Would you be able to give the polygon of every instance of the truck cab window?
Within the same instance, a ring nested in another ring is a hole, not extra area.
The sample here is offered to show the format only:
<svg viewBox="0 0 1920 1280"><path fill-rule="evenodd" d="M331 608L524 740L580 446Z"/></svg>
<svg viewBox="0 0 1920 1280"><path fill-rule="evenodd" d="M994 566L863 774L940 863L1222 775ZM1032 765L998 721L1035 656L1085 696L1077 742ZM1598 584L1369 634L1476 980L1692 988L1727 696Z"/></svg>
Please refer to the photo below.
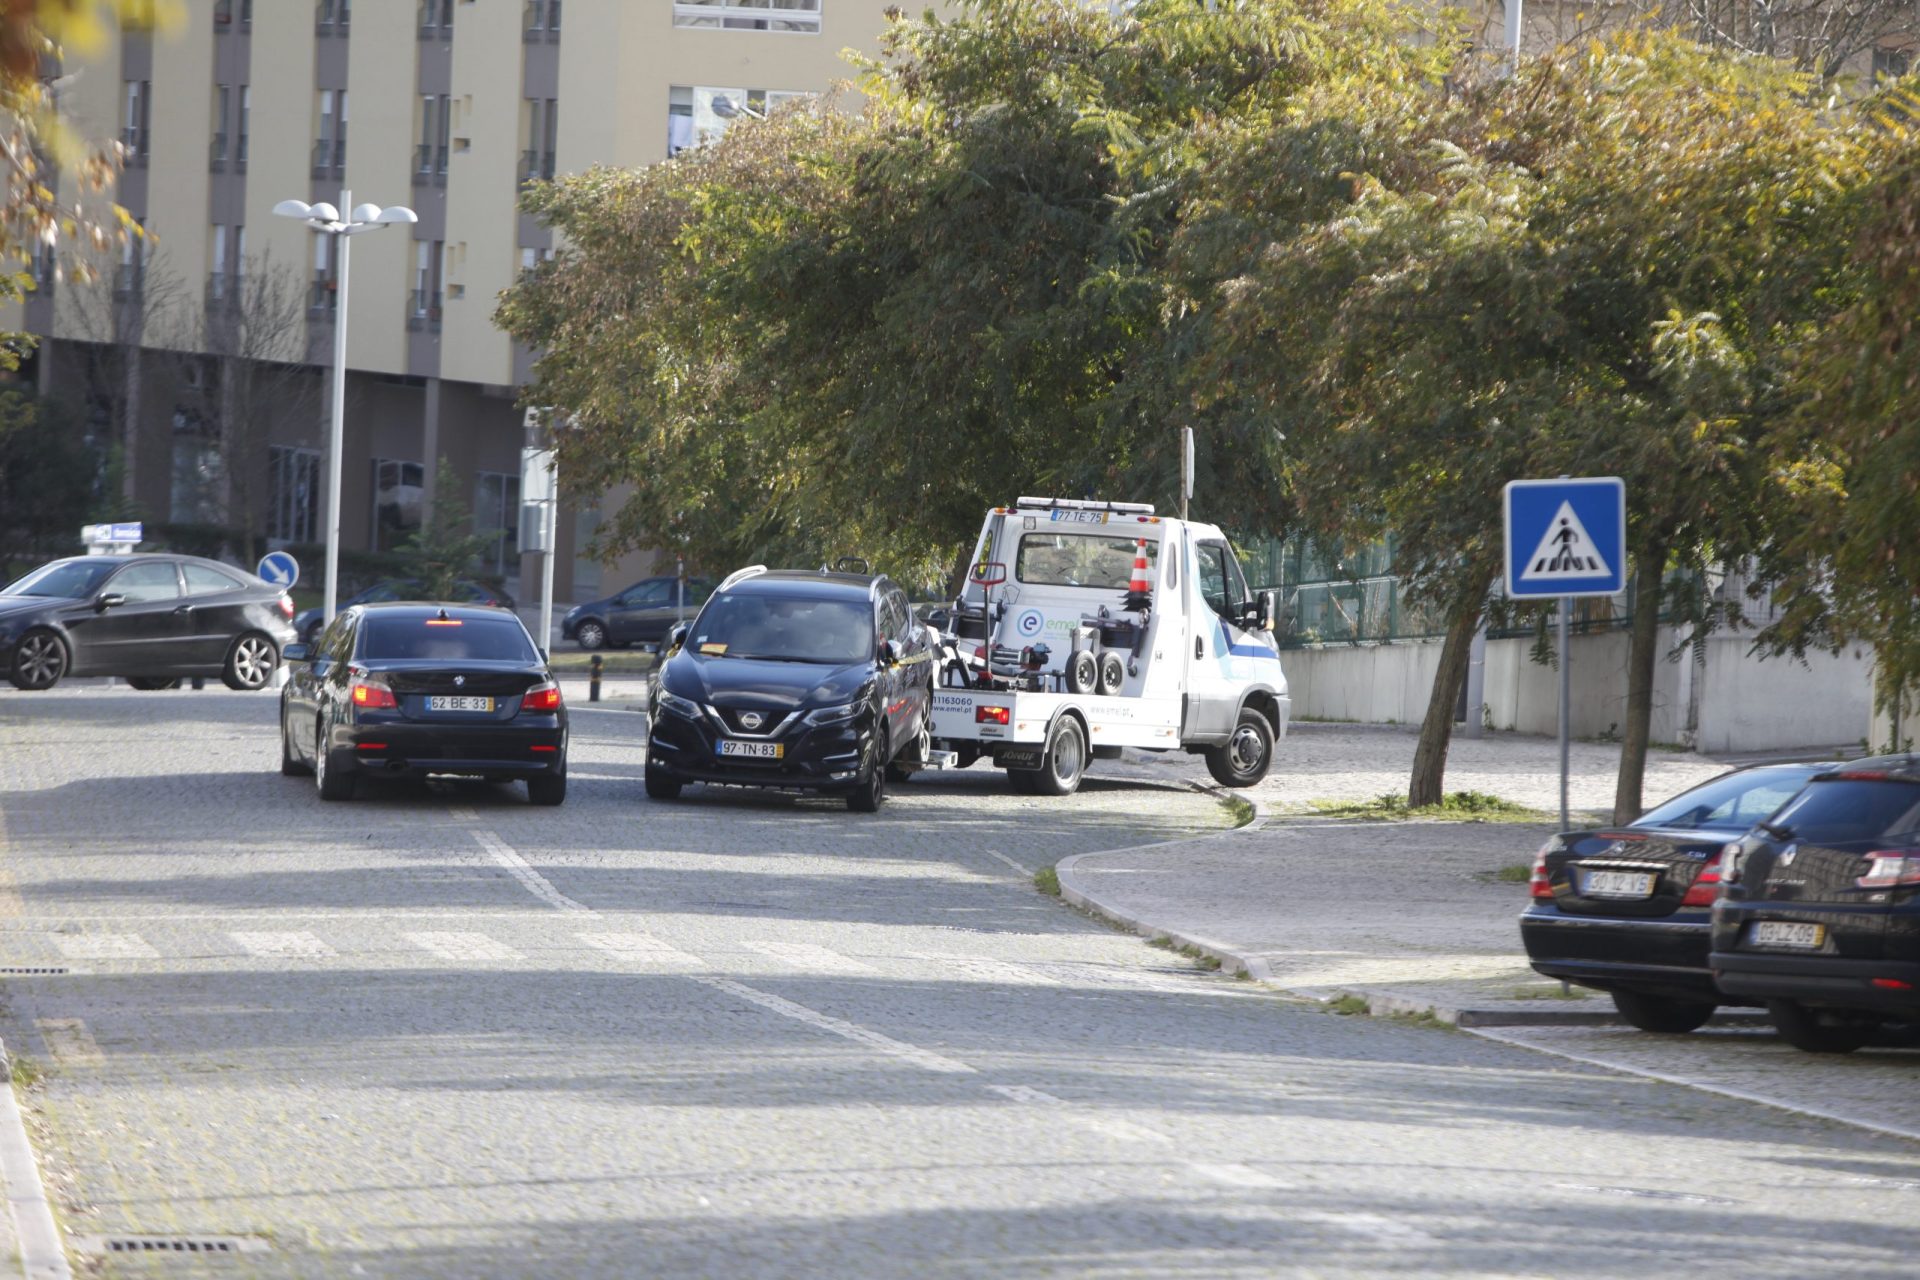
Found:
<svg viewBox="0 0 1920 1280"><path fill-rule="evenodd" d="M1222 618L1238 623L1243 616L1249 596L1235 556L1225 543L1207 542L1196 545L1200 592L1210 608Z"/></svg>

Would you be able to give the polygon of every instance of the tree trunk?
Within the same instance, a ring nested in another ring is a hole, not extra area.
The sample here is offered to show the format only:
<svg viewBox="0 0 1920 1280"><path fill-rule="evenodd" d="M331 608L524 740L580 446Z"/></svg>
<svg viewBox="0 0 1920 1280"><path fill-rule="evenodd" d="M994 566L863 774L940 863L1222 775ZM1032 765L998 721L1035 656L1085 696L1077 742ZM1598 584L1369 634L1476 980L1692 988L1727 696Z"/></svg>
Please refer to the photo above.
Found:
<svg viewBox="0 0 1920 1280"><path fill-rule="evenodd" d="M1653 682L1658 658L1659 612L1668 547L1664 540L1643 545L1634 556L1635 601L1630 640L1627 705L1613 816L1615 825L1637 820L1643 810L1642 798L1646 756L1649 745Z"/></svg>
<svg viewBox="0 0 1920 1280"><path fill-rule="evenodd" d="M1415 808L1442 802L1444 775L1457 704L1467 675L1473 638L1477 630L1484 601L1486 582L1476 577L1474 584L1456 603L1441 650L1439 665L1419 738L1409 786L1408 803Z"/></svg>

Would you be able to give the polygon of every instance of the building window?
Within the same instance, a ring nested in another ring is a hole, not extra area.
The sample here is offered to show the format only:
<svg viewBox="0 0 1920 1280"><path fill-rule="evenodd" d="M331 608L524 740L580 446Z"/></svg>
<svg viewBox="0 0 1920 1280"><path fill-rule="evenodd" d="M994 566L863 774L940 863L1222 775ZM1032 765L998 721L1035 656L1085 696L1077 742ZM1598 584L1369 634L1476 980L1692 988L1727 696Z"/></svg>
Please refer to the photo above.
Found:
<svg viewBox="0 0 1920 1280"><path fill-rule="evenodd" d="M284 446L271 446L269 450L270 466L265 533L269 541L277 546L315 542L324 483L322 468L323 455L320 451Z"/></svg>
<svg viewBox="0 0 1920 1280"><path fill-rule="evenodd" d="M553 179L555 172L555 156L557 148L557 100L527 99L523 116L526 141L521 168L522 183Z"/></svg>
<svg viewBox="0 0 1920 1280"><path fill-rule="evenodd" d="M214 103L214 117L210 148L210 169L215 172L224 171L229 155L229 135L227 131L231 96L230 86L221 85L216 88Z"/></svg>
<svg viewBox="0 0 1920 1280"><path fill-rule="evenodd" d="M672 156L687 148L713 141L736 119L762 117L771 109L793 100L813 96L803 91L731 88L707 86L672 86L669 95L668 155Z"/></svg>
<svg viewBox="0 0 1920 1280"><path fill-rule="evenodd" d="M350 27L350 0L318 0L316 7L316 33L323 35L347 35Z"/></svg>
<svg viewBox="0 0 1920 1280"><path fill-rule="evenodd" d="M373 459L371 466L373 504L371 537L373 551L393 551L410 535L421 527L424 489L424 471L421 463L380 459Z"/></svg>
<svg viewBox="0 0 1920 1280"><path fill-rule="evenodd" d="M408 329L438 332L441 326L441 262L443 242L416 241L416 257L412 290L410 294Z"/></svg>
<svg viewBox="0 0 1920 1280"><path fill-rule="evenodd" d="M562 0L526 0L523 19L523 39L529 43L545 40L551 42L557 41L561 23Z"/></svg>
<svg viewBox="0 0 1920 1280"><path fill-rule="evenodd" d="M116 298L125 299L137 298L143 293L146 243L144 233L144 219L137 219L135 229L129 229L123 233L121 261L116 270L114 292Z"/></svg>
<svg viewBox="0 0 1920 1280"><path fill-rule="evenodd" d="M334 268L337 235L319 235L314 237L314 257L313 276L309 300L309 317L332 317L337 296Z"/></svg>
<svg viewBox="0 0 1920 1280"><path fill-rule="evenodd" d="M250 85L240 87L239 115L236 133L234 156L237 172L245 172L248 157L248 148L250 121Z"/></svg>
<svg viewBox="0 0 1920 1280"><path fill-rule="evenodd" d="M314 177L339 176L344 172L347 142L349 96L347 91L326 89L318 92L317 140L314 147L312 173Z"/></svg>
<svg viewBox="0 0 1920 1280"><path fill-rule="evenodd" d="M473 508L473 527L476 534L491 539L490 545L480 553L482 573L500 577L518 575L519 476L503 473L481 472L477 474Z"/></svg>
<svg viewBox="0 0 1920 1280"><path fill-rule="evenodd" d="M1873 50L1871 68L1873 82L1876 86L1887 81L1900 79L1908 75L1912 69L1913 51L1911 47L1878 47Z"/></svg>
<svg viewBox="0 0 1920 1280"><path fill-rule="evenodd" d="M211 430L196 411L177 404L172 416L172 480L170 500L170 520L175 523L213 524L221 520L220 485L221 476L220 456Z"/></svg>
<svg viewBox="0 0 1920 1280"><path fill-rule="evenodd" d="M453 0L421 0L419 11L419 34L422 39L450 39L453 25Z"/></svg>
<svg viewBox="0 0 1920 1280"><path fill-rule="evenodd" d="M679 27L819 34L821 27L821 0L673 0L673 24Z"/></svg>
<svg viewBox="0 0 1920 1280"><path fill-rule="evenodd" d="M233 280L229 273L229 227L222 224L214 224L210 231L209 260L210 266L206 294L206 306L211 311L230 305L234 296Z"/></svg>
<svg viewBox="0 0 1920 1280"><path fill-rule="evenodd" d="M124 114L121 140L129 164L146 165L149 155L149 129L151 102L151 83L143 80L124 80Z"/></svg>

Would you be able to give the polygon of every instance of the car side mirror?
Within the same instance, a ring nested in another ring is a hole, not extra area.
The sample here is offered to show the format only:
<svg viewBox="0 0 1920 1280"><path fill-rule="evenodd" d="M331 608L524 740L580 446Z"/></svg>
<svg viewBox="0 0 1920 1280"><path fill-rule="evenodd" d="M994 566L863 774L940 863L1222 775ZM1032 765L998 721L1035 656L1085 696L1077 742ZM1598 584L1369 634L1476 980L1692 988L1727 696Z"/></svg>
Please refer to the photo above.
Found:
<svg viewBox="0 0 1920 1280"><path fill-rule="evenodd" d="M311 648L307 644L295 642L285 645L281 653L282 660L287 663L306 663L311 661Z"/></svg>
<svg viewBox="0 0 1920 1280"><path fill-rule="evenodd" d="M1278 593L1273 590L1266 590L1259 593L1258 599L1259 609L1259 629L1270 633L1276 630L1279 616Z"/></svg>
<svg viewBox="0 0 1920 1280"><path fill-rule="evenodd" d="M885 639L880 642L879 649L880 660L889 667L899 665L902 657L901 649L898 643L891 639Z"/></svg>
<svg viewBox="0 0 1920 1280"><path fill-rule="evenodd" d="M121 593L109 592L97 597L95 601L96 611L102 611L126 604L126 597Z"/></svg>
<svg viewBox="0 0 1920 1280"><path fill-rule="evenodd" d="M667 631L665 650L670 653L682 647L690 629L689 624L683 622L676 624Z"/></svg>

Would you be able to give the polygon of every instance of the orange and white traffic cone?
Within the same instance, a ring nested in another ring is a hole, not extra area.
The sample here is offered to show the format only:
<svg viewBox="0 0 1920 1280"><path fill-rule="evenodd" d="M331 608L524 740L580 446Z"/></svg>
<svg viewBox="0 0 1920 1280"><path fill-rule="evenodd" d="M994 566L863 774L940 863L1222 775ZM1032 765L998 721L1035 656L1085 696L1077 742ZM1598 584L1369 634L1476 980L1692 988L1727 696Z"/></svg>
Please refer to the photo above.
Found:
<svg viewBox="0 0 1920 1280"><path fill-rule="evenodd" d="M1145 612L1151 606L1151 588L1148 573L1146 550L1146 539L1137 540L1136 550L1129 588L1123 607L1129 610Z"/></svg>

